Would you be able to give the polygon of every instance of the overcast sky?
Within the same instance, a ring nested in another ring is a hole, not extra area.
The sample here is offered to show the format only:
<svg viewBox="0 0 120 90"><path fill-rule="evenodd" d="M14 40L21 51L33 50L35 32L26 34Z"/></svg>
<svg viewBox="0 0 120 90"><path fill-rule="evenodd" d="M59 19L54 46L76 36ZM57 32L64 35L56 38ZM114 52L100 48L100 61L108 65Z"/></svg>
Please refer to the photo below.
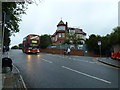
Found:
<svg viewBox="0 0 120 90"><path fill-rule="evenodd" d="M84 32L87 33L87 38L90 34L94 34L103 36L112 32L112 28L116 27L118 24L118 1L120 0L42 0L42 2L37 2L38 5L34 4L29 5L27 10L26 13L27 13L26 15L22 15L22 20L20 24L20 32L11 37L11 46L16 45L17 45L22 42L23 37L27 36L29 34L39 34L37 35L46 34L52 34L56 31L57 27L56 25L58 24L61 19L61 17L65 24L65 22L68 22L68 26L71 27L78 27L82 29L83 29Z"/></svg>

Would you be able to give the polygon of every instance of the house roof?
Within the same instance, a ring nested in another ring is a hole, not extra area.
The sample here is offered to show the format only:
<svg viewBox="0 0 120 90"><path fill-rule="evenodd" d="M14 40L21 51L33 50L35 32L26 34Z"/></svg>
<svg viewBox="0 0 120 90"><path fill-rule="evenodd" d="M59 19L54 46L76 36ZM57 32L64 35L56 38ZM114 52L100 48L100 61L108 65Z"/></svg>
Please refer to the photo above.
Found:
<svg viewBox="0 0 120 90"><path fill-rule="evenodd" d="M63 21L61 20L58 24L57 26L61 25L65 25Z"/></svg>
<svg viewBox="0 0 120 90"><path fill-rule="evenodd" d="M57 30L56 33L63 32L65 32L65 30Z"/></svg>
<svg viewBox="0 0 120 90"><path fill-rule="evenodd" d="M77 34L81 34L86 35L85 31L84 33L83 30L78 28L74 28L68 27L68 30L75 30L76 35Z"/></svg>
<svg viewBox="0 0 120 90"><path fill-rule="evenodd" d="M58 33L64 33L66 31L64 30L56 30L56 32L52 35L50 36L53 37Z"/></svg>
<svg viewBox="0 0 120 90"><path fill-rule="evenodd" d="M58 24L60 24L60 25L65 23L61 20Z"/></svg>

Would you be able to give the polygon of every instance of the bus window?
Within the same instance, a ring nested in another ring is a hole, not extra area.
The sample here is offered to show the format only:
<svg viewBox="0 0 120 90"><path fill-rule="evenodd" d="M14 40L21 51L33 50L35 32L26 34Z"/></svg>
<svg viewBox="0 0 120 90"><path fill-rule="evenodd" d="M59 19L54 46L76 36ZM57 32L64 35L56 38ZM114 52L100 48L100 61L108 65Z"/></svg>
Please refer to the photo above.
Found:
<svg viewBox="0 0 120 90"><path fill-rule="evenodd" d="M32 36L31 34L30 39L39 39L39 36L33 35Z"/></svg>

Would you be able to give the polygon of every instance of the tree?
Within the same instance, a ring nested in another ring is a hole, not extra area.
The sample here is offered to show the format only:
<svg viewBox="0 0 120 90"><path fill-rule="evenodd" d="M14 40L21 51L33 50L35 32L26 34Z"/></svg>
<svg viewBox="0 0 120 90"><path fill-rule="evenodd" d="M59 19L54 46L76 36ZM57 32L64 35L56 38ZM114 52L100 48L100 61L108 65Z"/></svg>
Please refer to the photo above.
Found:
<svg viewBox="0 0 120 90"><path fill-rule="evenodd" d="M115 27L117 28L114 28L112 33L111 33L109 37L110 39L110 43L113 45L119 44L120 46L120 27Z"/></svg>
<svg viewBox="0 0 120 90"><path fill-rule="evenodd" d="M95 53L98 52L98 48L99 50L97 43L98 40L96 35L93 34L88 37L90 38L86 40L86 42L88 50Z"/></svg>
<svg viewBox="0 0 120 90"><path fill-rule="evenodd" d="M22 49L23 45L21 42L18 46L19 46L19 49Z"/></svg>
<svg viewBox="0 0 120 90"><path fill-rule="evenodd" d="M66 31L65 35L66 33L66 37L65 40L63 44L75 44L73 45L83 44L82 41L83 39L82 38L78 38L76 34L71 33L67 33Z"/></svg>
<svg viewBox="0 0 120 90"><path fill-rule="evenodd" d="M18 49L20 48L16 45L14 46L12 46L11 49Z"/></svg>
<svg viewBox="0 0 120 90"><path fill-rule="evenodd" d="M41 35L40 38L40 47L42 48L46 48L50 45L52 44L52 39L51 41L50 35L44 34L46 35Z"/></svg>
<svg viewBox="0 0 120 90"><path fill-rule="evenodd" d="M110 39L110 35L108 34L105 36L95 35L93 34L88 37L90 38L86 40L86 42L88 50L96 54L99 54L99 50L98 41L101 41L101 54L104 55L110 55L111 46Z"/></svg>
<svg viewBox="0 0 120 90"><path fill-rule="evenodd" d="M5 17L5 24L4 39L4 46L9 46L10 44L10 36L15 33L19 32L19 23L21 20L21 15L24 14L25 14L25 10L27 9L27 4L24 3L26 2L3 2L2 5L2 15L3 13L2 17L2 21L4 21L4 15Z"/></svg>

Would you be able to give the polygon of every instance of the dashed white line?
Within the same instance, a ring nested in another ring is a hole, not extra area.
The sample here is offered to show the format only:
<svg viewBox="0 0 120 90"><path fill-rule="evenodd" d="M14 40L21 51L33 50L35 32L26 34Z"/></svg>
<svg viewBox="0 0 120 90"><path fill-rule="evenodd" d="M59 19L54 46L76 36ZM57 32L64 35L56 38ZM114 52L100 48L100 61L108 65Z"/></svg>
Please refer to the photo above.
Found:
<svg viewBox="0 0 120 90"><path fill-rule="evenodd" d="M111 82L97 77L84 73L70 68L68 67L63 66L61 67L69 70L83 75L97 80L102 81L106 83L111 84Z"/></svg>
<svg viewBox="0 0 120 90"><path fill-rule="evenodd" d="M45 59L41 59L44 61L48 62L49 63L54 63L50 61Z"/></svg>
<svg viewBox="0 0 120 90"><path fill-rule="evenodd" d="M88 62L91 63L96 63L94 62Z"/></svg>
<svg viewBox="0 0 120 90"><path fill-rule="evenodd" d="M61 58L66 58L77 61L86 62L88 63L102 65L100 63L94 62L83 60L72 58L71 58L68 56L57 56ZM55 56L57 55L48 54L47 55ZM97 58L96 57L96 59L97 59Z"/></svg>

